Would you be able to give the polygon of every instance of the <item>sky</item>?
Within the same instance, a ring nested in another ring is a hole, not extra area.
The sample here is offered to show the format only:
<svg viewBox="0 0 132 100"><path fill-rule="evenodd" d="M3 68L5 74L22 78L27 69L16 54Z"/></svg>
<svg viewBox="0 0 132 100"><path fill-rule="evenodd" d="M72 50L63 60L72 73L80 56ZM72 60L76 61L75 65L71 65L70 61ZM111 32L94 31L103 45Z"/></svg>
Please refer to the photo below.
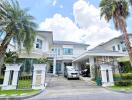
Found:
<svg viewBox="0 0 132 100"><path fill-rule="evenodd" d="M53 31L53 39L56 40L61 40L78 42L90 44L91 45L90 48L92 48L103 42L105 42L111 39L120 35L122 34L118 31L116 31L112 22L108 23L102 18L103 19L100 19L100 15L99 4L100 0L19 0L20 4L22 8L27 8L29 9L29 13L35 17L35 21L38 25L38 30L51 31ZM127 21L127 29L130 34L132 31L131 27L132 25L132 16L130 16Z"/></svg>

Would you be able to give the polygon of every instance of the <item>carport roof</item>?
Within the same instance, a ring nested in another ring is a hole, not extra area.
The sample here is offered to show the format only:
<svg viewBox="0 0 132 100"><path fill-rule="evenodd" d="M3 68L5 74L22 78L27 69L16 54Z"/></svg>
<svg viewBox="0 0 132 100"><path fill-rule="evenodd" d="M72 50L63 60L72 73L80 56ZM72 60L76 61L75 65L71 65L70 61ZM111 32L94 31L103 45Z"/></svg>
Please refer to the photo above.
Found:
<svg viewBox="0 0 132 100"><path fill-rule="evenodd" d="M80 61L84 59L86 59L90 57L91 56L103 56L116 57L121 57L128 56L128 54L126 53L122 53L114 51L102 50L90 50L86 52L77 57L73 60L73 62Z"/></svg>

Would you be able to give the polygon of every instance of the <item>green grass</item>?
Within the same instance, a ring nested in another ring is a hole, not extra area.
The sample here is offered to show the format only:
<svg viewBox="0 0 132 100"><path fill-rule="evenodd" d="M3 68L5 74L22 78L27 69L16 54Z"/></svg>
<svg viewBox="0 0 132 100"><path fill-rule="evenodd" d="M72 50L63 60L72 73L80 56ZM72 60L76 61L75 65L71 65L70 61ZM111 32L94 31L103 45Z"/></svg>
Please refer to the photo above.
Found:
<svg viewBox="0 0 132 100"><path fill-rule="evenodd" d="M6 94L6 96L11 96L13 94L17 94L17 96L18 96L24 93L25 94L26 93L28 95L35 94L39 92L41 90L0 90L0 96L2 94Z"/></svg>
<svg viewBox="0 0 132 100"><path fill-rule="evenodd" d="M31 88L32 84L32 80L19 80L18 83L18 88Z"/></svg>
<svg viewBox="0 0 132 100"><path fill-rule="evenodd" d="M127 92L132 91L132 86L113 86L108 88L110 88L110 89L118 91L122 91Z"/></svg>

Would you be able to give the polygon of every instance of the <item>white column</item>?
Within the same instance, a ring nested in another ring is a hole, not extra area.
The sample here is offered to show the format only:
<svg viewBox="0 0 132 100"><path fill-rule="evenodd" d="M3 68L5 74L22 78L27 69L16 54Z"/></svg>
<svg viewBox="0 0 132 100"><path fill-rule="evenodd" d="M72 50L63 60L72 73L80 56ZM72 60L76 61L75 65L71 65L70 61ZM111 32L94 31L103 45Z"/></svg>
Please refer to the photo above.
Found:
<svg viewBox="0 0 132 100"><path fill-rule="evenodd" d="M41 85L44 86L45 86L45 70L42 70L41 81Z"/></svg>
<svg viewBox="0 0 132 100"><path fill-rule="evenodd" d="M46 64L33 64L34 68L33 76L32 89L45 89L45 78L46 68ZM40 77L40 79L38 82L37 77Z"/></svg>
<svg viewBox="0 0 132 100"><path fill-rule="evenodd" d="M102 82L102 86L105 86L106 82L107 84L107 79L106 70L102 69L101 70Z"/></svg>
<svg viewBox="0 0 132 100"><path fill-rule="evenodd" d="M90 69L90 77L93 78L92 67L94 67L94 57L92 56L89 57Z"/></svg>
<svg viewBox="0 0 132 100"><path fill-rule="evenodd" d="M64 73L64 62L62 60L61 65L61 69L63 75Z"/></svg>
<svg viewBox="0 0 132 100"><path fill-rule="evenodd" d="M14 89L16 89L18 78L18 71L14 71L12 83Z"/></svg>
<svg viewBox="0 0 132 100"><path fill-rule="evenodd" d="M102 82L102 86L106 87L107 86L113 86L114 85L113 76L112 70L112 66L111 66L107 64L101 64L103 65L99 65L101 66L101 70ZM107 77L109 77L109 81L107 81ZM108 76L107 76L106 72L107 74L107 69L108 71Z"/></svg>
<svg viewBox="0 0 132 100"><path fill-rule="evenodd" d="M110 86L113 86L114 84L113 74L112 69L109 69L108 72L109 72L109 76Z"/></svg>
<svg viewBox="0 0 132 100"><path fill-rule="evenodd" d="M2 89L4 90L8 85L10 74L10 70L6 70L5 73L3 84Z"/></svg>
<svg viewBox="0 0 132 100"><path fill-rule="evenodd" d="M56 57L54 57L53 62L53 73L55 76L56 72Z"/></svg>
<svg viewBox="0 0 132 100"><path fill-rule="evenodd" d="M32 89L36 88L35 87L36 79L36 70L33 70L33 76L32 85Z"/></svg>
<svg viewBox="0 0 132 100"><path fill-rule="evenodd" d="M7 90L16 89L18 77L18 73L20 69L21 64L6 64L6 69L5 73L4 80L2 88L2 90ZM9 76L10 78L10 73L11 71L15 72L13 74L13 79L10 81L12 81L10 85L8 83L10 80Z"/></svg>

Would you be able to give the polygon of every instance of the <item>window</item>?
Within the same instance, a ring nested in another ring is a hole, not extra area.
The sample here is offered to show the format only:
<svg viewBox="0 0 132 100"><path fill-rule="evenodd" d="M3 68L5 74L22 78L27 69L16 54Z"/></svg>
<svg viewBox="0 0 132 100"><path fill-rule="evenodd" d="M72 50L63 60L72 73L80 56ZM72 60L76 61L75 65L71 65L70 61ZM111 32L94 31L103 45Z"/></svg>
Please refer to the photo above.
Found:
<svg viewBox="0 0 132 100"><path fill-rule="evenodd" d="M52 51L58 55L60 55L60 48L56 48L52 49Z"/></svg>
<svg viewBox="0 0 132 100"><path fill-rule="evenodd" d="M63 50L63 54L66 55L73 55L73 49L71 48L64 48Z"/></svg>
<svg viewBox="0 0 132 100"><path fill-rule="evenodd" d="M38 39L37 38L36 48L42 49L42 40Z"/></svg>
<svg viewBox="0 0 132 100"><path fill-rule="evenodd" d="M120 50L120 45L118 43L118 50Z"/></svg>
<svg viewBox="0 0 132 100"><path fill-rule="evenodd" d="M115 46L111 47L113 48L113 51L117 51L115 50Z"/></svg>

